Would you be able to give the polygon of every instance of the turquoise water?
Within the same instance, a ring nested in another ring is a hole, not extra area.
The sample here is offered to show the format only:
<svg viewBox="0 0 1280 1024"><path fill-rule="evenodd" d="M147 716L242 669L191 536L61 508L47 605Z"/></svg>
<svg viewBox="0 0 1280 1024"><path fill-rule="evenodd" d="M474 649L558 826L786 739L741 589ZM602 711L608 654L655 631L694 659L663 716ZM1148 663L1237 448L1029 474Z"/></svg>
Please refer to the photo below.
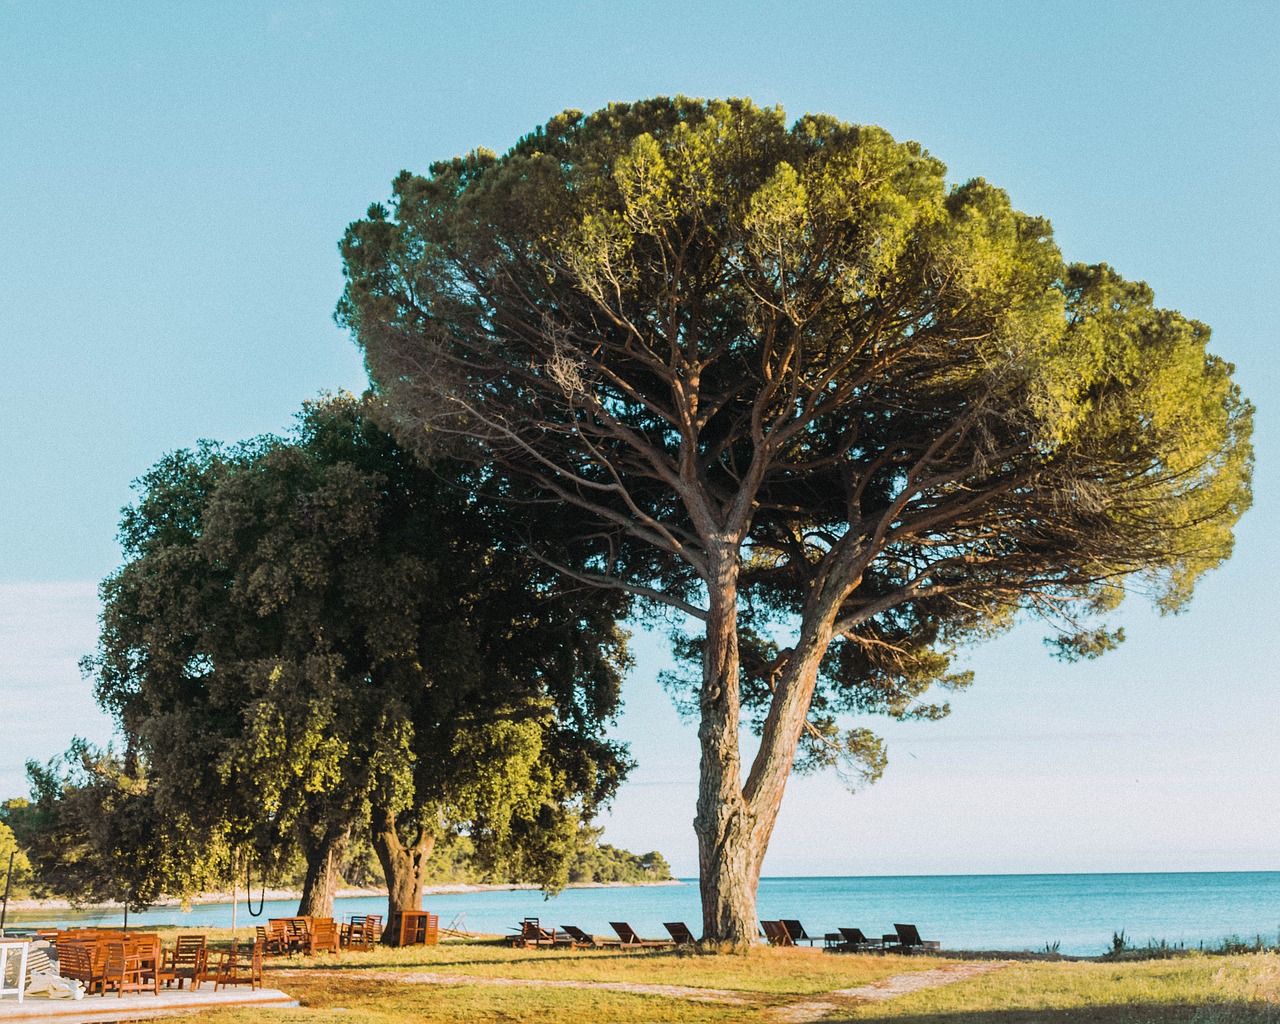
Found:
<svg viewBox="0 0 1280 1024"><path fill-rule="evenodd" d="M1039 949L1058 941L1062 953L1096 955L1110 947L1112 933L1124 929L1129 939L1140 944L1152 939L1190 945L1215 943L1233 935L1275 943L1280 939L1280 872L765 878L760 882L758 907L761 918L800 918L810 935L856 925L870 936L891 932L895 922L918 924L923 938L940 940L947 949ZM699 932L700 912L696 879L677 886L571 889L546 902L535 891L499 891L428 896L424 905L446 925L460 914L470 932L506 933L523 916L539 916L546 925L576 924L594 933L611 934L609 920L626 920L644 935L663 936L662 922L682 920ZM130 917L130 925L229 926L231 913L228 905L210 905L184 912L168 906ZM353 898L336 900L335 916L386 911L385 899ZM267 902L265 917L291 915L297 903ZM252 922L241 903L238 915L241 926ZM104 923L119 921L118 912L99 916ZM22 926L34 921L23 914Z"/></svg>

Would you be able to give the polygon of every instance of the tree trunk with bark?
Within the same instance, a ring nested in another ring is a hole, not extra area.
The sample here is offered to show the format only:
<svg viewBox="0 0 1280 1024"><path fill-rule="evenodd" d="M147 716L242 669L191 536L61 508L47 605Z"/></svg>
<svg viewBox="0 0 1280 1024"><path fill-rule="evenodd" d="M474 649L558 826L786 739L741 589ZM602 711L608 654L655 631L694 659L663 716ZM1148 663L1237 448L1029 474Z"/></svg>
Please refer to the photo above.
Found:
<svg viewBox="0 0 1280 1024"><path fill-rule="evenodd" d="M384 944L391 945L394 941L391 924L397 911L417 911L422 909L423 888L426 864L434 848L436 837L424 828L418 825L415 838L406 845L397 828L394 813L381 809L375 809L371 831L372 842L385 876L388 892L388 914L382 940Z"/></svg>
<svg viewBox="0 0 1280 1024"><path fill-rule="evenodd" d="M305 850L307 867L302 894L297 912L299 916L324 917L333 918L334 900L339 878L339 867L348 842L348 830L329 829L320 840Z"/></svg>
<svg viewBox="0 0 1280 1024"><path fill-rule="evenodd" d="M740 715L739 660L737 625L737 553L721 558L721 566L709 584L709 610L706 623L699 735L701 754L697 811L694 826L698 841L704 940L745 948L756 939L756 879L752 873L753 819L741 789L741 762L738 740Z"/></svg>
<svg viewBox="0 0 1280 1024"><path fill-rule="evenodd" d="M814 589L802 614L801 633L795 648L783 653L777 686L764 724L760 746L744 784L739 744L740 694L735 553L709 581L709 612L706 623L700 729L701 758L698 810L694 825L698 840L704 941L742 948L757 941L756 895L761 869L807 717L821 661L830 644L836 611L851 585L830 578Z"/></svg>

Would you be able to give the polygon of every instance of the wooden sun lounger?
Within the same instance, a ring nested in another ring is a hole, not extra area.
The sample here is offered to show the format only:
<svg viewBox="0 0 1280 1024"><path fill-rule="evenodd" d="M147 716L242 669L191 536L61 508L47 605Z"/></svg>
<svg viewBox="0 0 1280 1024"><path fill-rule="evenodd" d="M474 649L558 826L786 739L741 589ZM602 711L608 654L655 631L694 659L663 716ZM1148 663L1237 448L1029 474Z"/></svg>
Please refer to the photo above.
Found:
<svg viewBox="0 0 1280 1024"><path fill-rule="evenodd" d="M560 930L566 934L571 941L572 948L604 948L608 946L618 947L621 943L616 939L603 939L587 933L576 925L561 925Z"/></svg>
<svg viewBox="0 0 1280 1024"><path fill-rule="evenodd" d="M811 945L821 940L808 935L800 921L795 919L783 919L780 922L791 937L793 944L798 944L801 942L806 942Z"/></svg>
<svg viewBox="0 0 1280 1024"><path fill-rule="evenodd" d="M682 922L665 922L664 927L670 934L672 939L677 946L692 945L696 945L696 939L686 925Z"/></svg>
<svg viewBox="0 0 1280 1024"><path fill-rule="evenodd" d="M796 944L782 921L761 921L760 923L768 943L772 946L792 946Z"/></svg>
<svg viewBox="0 0 1280 1024"><path fill-rule="evenodd" d="M546 948L567 947L573 945L573 940L567 936L561 938L554 929L548 929L541 927L539 918L525 918L521 921L519 933L508 940L513 947L522 948Z"/></svg>
<svg viewBox="0 0 1280 1024"><path fill-rule="evenodd" d="M894 924L896 938L894 942L886 944L889 951L909 954L917 952L928 952L940 949L940 942L931 940L922 940L916 926L909 924Z"/></svg>
<svg viewBox="0 0 1280 1024"><path fill-rule="evenodd" d="M852 953L873 951L882 952L883 948L882 944L870 939L858 928L849 928L841 927L834 933L827 933L824 942L826 949L831 952L848 952Z"/></svg>
<svg viewBox="0 0 1280 1024"><path fill-rule="evenodd" d="M649 940L640 938L627 922L610 922L610 925L620 937L620 947L626 949L652 948L657 949L670 948L675 944L669 940Z"/></svg>

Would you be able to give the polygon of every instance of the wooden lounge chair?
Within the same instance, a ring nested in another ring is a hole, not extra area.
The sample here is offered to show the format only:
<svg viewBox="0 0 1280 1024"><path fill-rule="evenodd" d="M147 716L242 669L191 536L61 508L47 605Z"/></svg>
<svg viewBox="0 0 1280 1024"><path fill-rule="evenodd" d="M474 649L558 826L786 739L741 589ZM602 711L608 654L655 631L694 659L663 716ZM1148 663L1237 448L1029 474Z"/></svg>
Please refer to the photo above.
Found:
<svg viewBox="0 0 1280 1024"><path fill-rule="evenodd" d="M856 952L883 951L882 945L871 940L859 928L849 928L841 927L834 933L828 933L825 937L824 945L828 951L858 953Z"/></svg>
<svg viewBox="0 0 1280 1024"><path fill-rule="evenodd" d="M650 948L657 949L672 948L674 944L671 940L649 940L640 938L627 922L610 922L610 925L618 935L620 940L620 948L627 949L635 949Z"/></svg>
<svg viewBox="0 0 1280 1024"><path fill-rule="evenodd" d="M696 945L696 940L687 926L682 922L665 922L664 927L669 933L676 946Z"/></svg>
<svg viewBox="0 0 1280 1024"><path fill-rule="evenodd" d="M922 940L916 926L908 924L894 924L896 940L888 946L889 951L907 954L940 950L940 942Z"/></svg>
<svg viewBox="0 0 1280 1024"><path fill-rule="evenodd" d="M269 955L287 955L294 949L291 930L287 921L283 919L271 919L264 930L258 925L258 930L264 939L264 954Z"/></svg>
<svg viewBox="0 0 1280 1024"><path fill-rule="evenodd" d="M604 948L608 946L619 946L619 940L613 939L602 939L587 933L577 926L571 925L561 925L560 930L566 934L571 941L572 948Z"/></svg>
<svg viewBox="0 0 1280 1024"><path fill-rule="evenodd" d="M808 943L812 946L816 942L821 940L808 935L800 921L795 919L783 919L780 922L791 937L793 944L798 944L803 941Z"/></svg>
<svg viewBox="0 0 1280 1024"><path fill-rule="evenodd" d="M568 936L562 937L558 936L555 930L543 928L540 924L540 918L522 918L519 933L508 940L513 947L522 948L545 948L566 947L572 945L572 940Z"/></svg>
<svg viewBox="0 0 1280 1024"><path fill-rule="evenodd" d="M761 921L760 923L768 943L772 946L782 947L796 945L789 932L781 921Z"/></svg>

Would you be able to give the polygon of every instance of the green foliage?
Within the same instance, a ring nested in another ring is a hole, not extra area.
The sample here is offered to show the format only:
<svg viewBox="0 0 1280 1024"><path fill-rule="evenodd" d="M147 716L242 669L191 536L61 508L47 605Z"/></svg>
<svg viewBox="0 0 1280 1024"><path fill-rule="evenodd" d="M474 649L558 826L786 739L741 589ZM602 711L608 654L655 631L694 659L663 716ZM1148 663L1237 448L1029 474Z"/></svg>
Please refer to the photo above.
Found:
<svg viewBox="0 0 1280 1024"><path fill-rule="evenodd" d="M28 897L33 879L30 862L26 854L20 847L12 829L0 819L0 872L6 872L4 880L0 882L0 895L4 894L6 885L11 899L22 899ZM10 856L14 857L10 868ZM6 873L12 870L12 878Z"/></svg>
<svg viewBox="0 0 1280 1024"><path fill-rule="evenodd" d="M18 797L0 801L0 822L10 829L18 845L22 846L29 841L32 831L35 827L38 819L37 810L28 799Z"/></svg>
<svg viewBox="0 0 1280 1024"><path fill-rule="evenodd" d="M631 883L665 881L671 879L670 867L663 856L656 850L640 855L605 844L592 844L580 852L569 870L569 879L573 882L616 883Z"/></svg>
<svg viewBox="0 0 1280 1024"><path fill-rule="evenodd" d="M395 179L391 203L350 226L342 245L347 284L336 318L352 330L408 444L472 457L496 479L529 481L549 499L584 510L593 520L581 578L702 619L727 606L739 644L741 701L760 730L800 687L809 719L795 757L802 769L846 761L854 780L877 776L884 753L862 732L848 733L838 721L867 713L936 719L949 709L925 693L969 685L951 666L955 652L1033 612L1049 622L1064 658L1094 657L1122 639L1104 620L1128 590L1147 593L1163 612L1184 607L1198 578L1230 556L1233 527L1250 503L1252 409L1232 380L1232 366L1207 351L1208 327L1155 304L1151 290L1105 266L1067 263L1046 220L1014 210L1006 193L981 179L948 186L944 165L914 142L898 143L881 129L808 114L789 126L779 108L675 96L556 116L500 157L480 150ZM690 698L705 686L696 672L667 681ZM813 684L799 657L826 650ZM776 754L767 735L759 764ZM698 665L699 641L682 649Z"/></svg>
<svg viewBox="0 0 1280 1024"><path fill-rule="evenodd" d="M104 614L99 651L85 666L96 678L99 701L114 714L152 781L155 802L182 831L218 848L250 847L269 872L280 873L295 848L311 853L359 832L374 807L433 835L467 831L479 858L511 864L522 876L557 885L579 828L612 793L629 765L622 748L598 737L599 725L616 711L626 638L615 624L626 603L579 594L521 556L457 464L422 465L381 427L359 401L341 396L306 406L293 438L264 437L230 447L209 444L167 456L139 483L140 500L125 512L120 536L129 561L103 584Z"/></svg>
<svg viewBox="0 0 1280 1024"><path fill-rule="evenodd" d="M219 851L172 827L172 822L156 802L150 780L137 765L77 738L67 753L43 765L29 761L27 768L33 796L33 803L20 809L21 842L29 857L35 894L68 898L74 906L118 901L137 911L146 908L164 893L197 891L210 886Z"/></svg>

